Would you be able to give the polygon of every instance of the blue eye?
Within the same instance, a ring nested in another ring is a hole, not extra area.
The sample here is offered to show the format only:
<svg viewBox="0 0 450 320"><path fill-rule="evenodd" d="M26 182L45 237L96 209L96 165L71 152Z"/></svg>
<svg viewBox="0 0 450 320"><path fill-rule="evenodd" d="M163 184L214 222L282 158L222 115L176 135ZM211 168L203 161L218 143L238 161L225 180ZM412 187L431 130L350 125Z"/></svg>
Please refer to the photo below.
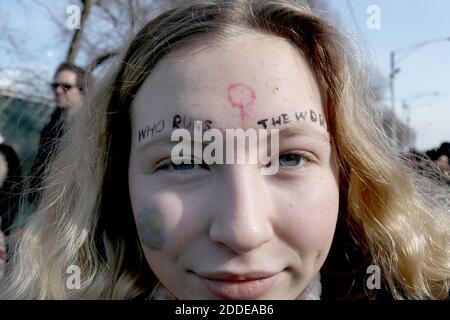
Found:
<svg viewBox="0 0 450 320"><path fill-rule="evenodd" d="M297 166L305 161L306 161L305 157L299 154L291 154L293 153L289 154L280 155L279 160L279 164L282 166Z"/></svg>
<svg viewBox="0 0 450 320"><path fill-rule="evenodd" d="M198 164L193 163L195 159L191 159L190 163L183 163L177 164L171 161L171 159L170 158L162 161L158 164L156 170L163 170L184 171L188 171L196 169L198 167L202 169L204 169L209 170L209 166L206 163Z"/></svg>
<svg viewBox="0 0 450 320"><path fill-rule="evenodd" d="M195 164L187 164L183 163L179 164L171 163L171 167L175 170L177 171L192 170L195 166Z"/></svg>

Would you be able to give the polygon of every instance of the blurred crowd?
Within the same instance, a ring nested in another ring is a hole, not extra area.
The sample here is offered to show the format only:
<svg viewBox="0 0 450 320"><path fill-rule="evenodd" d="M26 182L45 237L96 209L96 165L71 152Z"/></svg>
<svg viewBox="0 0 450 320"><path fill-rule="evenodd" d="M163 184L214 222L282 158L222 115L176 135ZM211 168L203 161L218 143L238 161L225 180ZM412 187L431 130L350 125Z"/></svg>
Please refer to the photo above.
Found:
<svg viewBox="0 0 450 320"><path fill-rule="evenodd" d="M410 149L410 151L405 155L407 159L411 165L419 174L423 173L429 176L431 171L432 172L436 173L429 178L437 180L438 182L442 182L450 186L450 142L444 142L438 147L429 150L425 152L421 152L414 149ZM431 165L436 170L428 170Z"/></svg>
<svg viewBox="0 0 450 320"><path fill-rule="evenodd" d="M55 99L55 107L50 119L41 132L39 145L37 154L30 172L22 172L21 161L14 149L0 133L0 254L0 277L3 273L5 264L8 257L8 247L13 246L15 240L20 233L22 222L38 203L40 191L42 187L42 180L48 164L64 134L80 109L82 105L86 88L90 83L90 75L83 69L73 64L63 62L56 70L53 81L50 85L53 91Z"/></svg>

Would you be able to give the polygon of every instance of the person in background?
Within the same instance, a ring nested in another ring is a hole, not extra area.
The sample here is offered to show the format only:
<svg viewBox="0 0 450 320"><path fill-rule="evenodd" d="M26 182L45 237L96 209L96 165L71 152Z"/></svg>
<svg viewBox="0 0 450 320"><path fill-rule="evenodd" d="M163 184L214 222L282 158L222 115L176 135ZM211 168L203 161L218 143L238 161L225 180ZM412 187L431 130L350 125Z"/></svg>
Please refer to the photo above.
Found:
<svg viewBox="0 0 450 320"><path fill-rule="evenodd" d="M57 69L54 76L54 80L51 86L53 90L57 107L53 113L49 122L44 128L41 133L40 143L37 156L31 170L29 185L28 199L31 204L35 204L38 200L43 177L46 169L46 163L50 160L60 141L74 117L78 113L81 108L87 87L90 83L90 74L80 67L69 63L62 63Z"/></svg>
<svg viewBox="0 0 450 320"><path fill-rule="evenodd" d="M450 143L446 142L442 143L440 147L438 148L437 155L438 156L435 162L438 166L443 172L447 177L450 173Z"/></svg>
<svg viewBox="0 0 450 320"><path fill-rule="evenodd" d="M19 159L13 148L4 142L4 138L0 134L0 280L3 276L7 258L7 243L6 238L10 235L13 223L18 213L22 181L22 173Z"/></svg>
<svg viewBox="0 0 450 320"><path fill-rule="evenodd" d="M409 163L412 168L416 170L420 167L420 165L423 160L425 156L420 152L414 149L415 148L410 148L408 152L406 152L403 156Z"/></svg>
<svg viewBox="0 0 450 320"><path fill-rule="evenodd" d="M1 229L6 236L8 236L11 230L13 222L17 214L19 208L19 204L22 186L22 172L19 159L14 149L9 145L5 143L3 138L0 134L0 205Z"/></svg>
<svg viewBox="0 0 450 320"><path fill-rule="evenodd" d="M426 152L426 156L438 167L440 171L439 178L440 180L444 179L446 183L450 186L450 142L443 142L439 148L435 148L430 150Z"/></svg>

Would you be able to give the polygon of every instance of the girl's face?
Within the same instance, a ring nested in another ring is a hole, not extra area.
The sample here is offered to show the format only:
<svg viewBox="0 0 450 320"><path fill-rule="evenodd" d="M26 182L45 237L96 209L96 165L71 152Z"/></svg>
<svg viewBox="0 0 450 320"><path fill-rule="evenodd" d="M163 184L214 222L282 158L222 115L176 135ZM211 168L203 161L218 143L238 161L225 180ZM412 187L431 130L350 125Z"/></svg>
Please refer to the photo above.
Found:
<svg viewBox="0 0 450 320"><path fill-rule="evenodd" d="M253 33L247 33L222 42L210 42L204 46L180 50L160 62L139 90L132 105L132 142L129 170L130 197L137 227L146 258L152 270L164 286L179 299L294 299L299 296L320 269L330 249L337 219L339 200L337 174L317 81L306 61L287 41L272 36ZM203 130L210 128L227 129L279 129L279 150L272 150L272 157L279 159L279 171L272 175L262 175L260 169L264 164L206 164L178 165L171 163L171 150L179 142L170 142L170 135L175 128L184 128L194 132L194 119L203 121Z"/></svg>

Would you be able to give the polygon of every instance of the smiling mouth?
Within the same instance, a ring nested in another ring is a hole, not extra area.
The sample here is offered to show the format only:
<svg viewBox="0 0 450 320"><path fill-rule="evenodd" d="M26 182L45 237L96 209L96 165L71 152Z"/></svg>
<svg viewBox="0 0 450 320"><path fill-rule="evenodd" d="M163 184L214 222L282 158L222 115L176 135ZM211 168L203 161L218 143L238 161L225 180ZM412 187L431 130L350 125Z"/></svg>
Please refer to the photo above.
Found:
<svg viewBox="0 0 450 320"><path fill-rule="evenodd" d="M224 273L204 274L202 275L196 274L208 290L219 299L230 300L245 300L258 299L270 290L275 285L281 274L281 272L275 273L258 273L242 274Z"/></svg>

